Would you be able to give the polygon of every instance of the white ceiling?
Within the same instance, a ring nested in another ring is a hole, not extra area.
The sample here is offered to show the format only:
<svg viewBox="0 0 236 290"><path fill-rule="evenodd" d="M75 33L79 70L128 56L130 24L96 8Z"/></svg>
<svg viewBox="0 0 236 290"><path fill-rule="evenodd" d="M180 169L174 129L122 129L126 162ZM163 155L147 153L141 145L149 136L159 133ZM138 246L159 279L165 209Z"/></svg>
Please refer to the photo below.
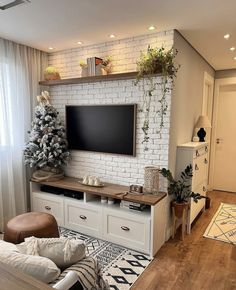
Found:
<svg viewBox="0 0 236 290"><path fill-rule="evenodd" d="M236 61L232 59L236 54L236 50L233 52L229 51L229 47L236 46L236 0L230 0L225 1L219 0L171 0L31 0L31 4L20 5L0 12L0 37L8 39L46 51L48 51L49 46L55 47L54 51L77 47L76 42L80 40L86 45L108 41L110 41L108 35L112 33L116 34L118 39L150 33L147 29L151 24L156 26L158 31L173 29L179 30L182 34L216 70L236 68ZM231 36L229 40L224 40L223 35L230 32ZM0 6L11 1L0 0Z"/></svg>

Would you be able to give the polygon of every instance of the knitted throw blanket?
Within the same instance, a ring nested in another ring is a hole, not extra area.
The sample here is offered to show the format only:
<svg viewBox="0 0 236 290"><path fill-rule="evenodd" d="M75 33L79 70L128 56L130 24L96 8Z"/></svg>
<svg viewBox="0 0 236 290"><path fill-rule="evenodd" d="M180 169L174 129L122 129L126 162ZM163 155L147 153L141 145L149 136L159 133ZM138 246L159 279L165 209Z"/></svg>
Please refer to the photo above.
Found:
<svg viewBox="0 0 236 290"><path fill-rule="evenodd" d="M96 259L92 257L88 256L89 257L86 257L80 261L74 264L70 267L63 271L60 276L56 280L48 285L52 286L65 277L68 272L70 271L74 271L77 273L79 282L80 282L83 287L84 290L109 290L110 288L108 284L103 280L102 273L100 266L98 264Z"/></svg>

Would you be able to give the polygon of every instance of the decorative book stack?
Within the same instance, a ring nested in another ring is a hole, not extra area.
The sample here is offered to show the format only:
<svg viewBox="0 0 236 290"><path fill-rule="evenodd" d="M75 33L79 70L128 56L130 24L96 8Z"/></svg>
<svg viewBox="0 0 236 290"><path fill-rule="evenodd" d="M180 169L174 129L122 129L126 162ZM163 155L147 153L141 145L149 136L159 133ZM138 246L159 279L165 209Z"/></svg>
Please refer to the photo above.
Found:
<svg viewBox="0 0 236 290"><path fill-rule="evenodd" d="M131 202L123 200L121 200L120 206L121 208L125 208L139 211L143 211L146 207L146 206L147 205L134 202Z"/></svg>
<svg viewBox="0 0 236 290"><path fill-rule="evenodd" d="M88 74L88 76L102 75L103 73L102 68L102 64L103 60L101 58L95 57L90 57L92 58L87 58Z"/></svg>

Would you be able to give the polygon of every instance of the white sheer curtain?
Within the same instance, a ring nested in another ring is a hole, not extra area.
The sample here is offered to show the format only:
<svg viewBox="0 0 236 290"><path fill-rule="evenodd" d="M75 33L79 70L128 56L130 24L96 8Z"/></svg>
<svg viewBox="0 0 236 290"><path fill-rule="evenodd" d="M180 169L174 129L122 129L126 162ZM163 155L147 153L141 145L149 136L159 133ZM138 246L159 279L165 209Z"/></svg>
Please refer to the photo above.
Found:
<svg viewBox="0 0 236 290"><path fill-rule="evenodd" d="M26 211L26 185L25 168L23 160L23 151L25 143L27 139L27 132L30 128L33 104L36 96L39 92L38 82L41 78L42 72L46 65L47 59L46 53L6 40L0 38L0 230L2 231L5 223L12 217Z"/></svg>

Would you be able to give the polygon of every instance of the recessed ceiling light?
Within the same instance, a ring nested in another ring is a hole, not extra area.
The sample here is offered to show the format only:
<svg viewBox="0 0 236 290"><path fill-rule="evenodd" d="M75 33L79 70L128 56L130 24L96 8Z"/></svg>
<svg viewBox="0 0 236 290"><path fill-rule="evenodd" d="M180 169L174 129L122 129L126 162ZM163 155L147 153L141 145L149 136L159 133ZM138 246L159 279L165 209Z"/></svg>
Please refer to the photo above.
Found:
<svg viewBox="0 0 236 290"><path fill-rule="evenodd" d="M152 25L148 27L148 30L152 31L150 30L155 30L156 28L156 27Z"/></svg>
<svg viewBox="0 0 236 290"><path fill-rule="evenodd" d="M108 37L113 38L115 38L117 36L113 34L109 34L111 35Z"/></svg>
<svg viewBox="0 0 236 290"><path fill-rule="evenodd" d="M234 59L235 60L236 60L236 56L232 58Z"/></svg>
<svg viewBox="0 0 236 290"><path fill-rule="evenodd" d="M235 49L235 47L231 47L230 50L230 51L234 51Z"/></svg>
<svg viewBox="0 0 236 290"><path fill-rule="evenodd" d="M82 41L78 41L77 44L82 45L84 43Z"/></svg>
<svg viewBox="0 0 236 290"><path fill-rule="evenodd" d="M51 47L48 47L49 50L53 50L55 48Z"/></svg>
<svg viewBox="0 0 236 290"><path fill-rule="evenodd" d="M225 39L229 39L230 38L230 34L225 34L224 37Z"/></svg>

